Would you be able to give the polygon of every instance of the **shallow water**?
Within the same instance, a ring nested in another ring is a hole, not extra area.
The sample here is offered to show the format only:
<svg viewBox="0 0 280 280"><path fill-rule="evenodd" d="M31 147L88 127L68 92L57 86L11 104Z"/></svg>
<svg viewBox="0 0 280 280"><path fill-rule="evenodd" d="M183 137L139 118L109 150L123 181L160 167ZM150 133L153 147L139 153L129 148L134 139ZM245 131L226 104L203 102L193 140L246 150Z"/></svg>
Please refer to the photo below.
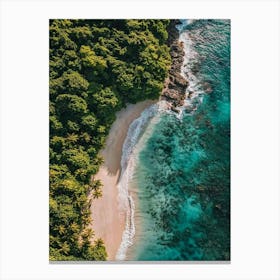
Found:
<svg viewBox="0 0 280 280"><path fill-rule="evenodd" d="M229 260L230 256L230 20L196 20L187 25L187 20L181 27L181 38L184 42L187 51L182 74L188 77L191 82L189 88L192 98L185 101L188 106L180 122L176 116L162 112L158 116L159 120L149 126L147 135L143 134L133 175L133 181L137 183L138 212L141 226L136 231L137 239L130 248L129 259L136 260Z"/></svg>

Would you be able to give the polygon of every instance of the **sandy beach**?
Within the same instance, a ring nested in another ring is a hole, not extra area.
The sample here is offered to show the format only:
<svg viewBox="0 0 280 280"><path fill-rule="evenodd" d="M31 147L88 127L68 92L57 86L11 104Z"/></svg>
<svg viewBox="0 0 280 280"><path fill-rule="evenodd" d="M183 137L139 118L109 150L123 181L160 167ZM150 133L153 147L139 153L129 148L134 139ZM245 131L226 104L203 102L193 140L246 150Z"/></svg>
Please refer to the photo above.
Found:
<svg viewBox="0 0 280 280"><path fill-rule="evenodd" d="M102 190L103 194L101 198L93 200L91 207L91 214L93 222L93 229L95 233L95 239L102 238L105 244L108 255L108 260L114 260L118 249L122 239L122 235L125 227L125 213L121 211L118 202L118 193L117 184L120 172L120 164L123 144L126 137L129 126L134 119L138 118L144 109L156 102L157 101L148 100L135 104L131 104L117 113L117 117L111 128L106 141L105 148L100 152L104 159L104 163L100 168L99 172L93 177L96 179L100 179L103 184Z"/></svg>

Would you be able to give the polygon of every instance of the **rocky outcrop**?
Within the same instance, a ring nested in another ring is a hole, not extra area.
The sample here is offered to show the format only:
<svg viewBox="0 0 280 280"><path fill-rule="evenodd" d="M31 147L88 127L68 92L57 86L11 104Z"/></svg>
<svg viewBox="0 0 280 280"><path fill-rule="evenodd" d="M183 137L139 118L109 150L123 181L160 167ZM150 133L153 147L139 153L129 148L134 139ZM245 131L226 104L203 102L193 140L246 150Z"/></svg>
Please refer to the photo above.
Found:
<svg viewBox="0 0 280 280"><path fill-rule="evenodd" d="M184 52L183 43L179 41L179 32L176 27L177 24L181 24L179 20L171 20L168 30L169 37L168 38L168 44L170 48L170 53L172 61L170 70L169 71L168 76L165 82L163 91L162 92L162 99L166 100L170 103L172 111L177 111L176 107L181 106L184 104L186 89L188 85L188 81L181 75L181 68L183 63L184 57Z"/></svg>

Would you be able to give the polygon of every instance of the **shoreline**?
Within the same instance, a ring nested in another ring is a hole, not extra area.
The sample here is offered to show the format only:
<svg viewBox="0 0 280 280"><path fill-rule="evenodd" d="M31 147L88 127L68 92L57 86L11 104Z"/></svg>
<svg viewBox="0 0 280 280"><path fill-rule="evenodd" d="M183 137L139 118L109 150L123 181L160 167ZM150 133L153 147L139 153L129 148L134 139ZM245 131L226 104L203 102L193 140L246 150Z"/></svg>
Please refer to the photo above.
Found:
<svg viewBox="0 0 280 280"><path fill-rule="evenodd" d="M170 48L170 53L172 61L170 69L164 83L164 87L161 93L160 97L160 101L163 100L166 102L164 108L166 110L170 110L179 115L180 116L182 112L182 108L181 107L185 105L185 100L187 96L187 90L189 83L186 76L182 74L182 70L185 58L185 50L186 52L184 41L181 40L180 33L176 26L176 25L181 23L176 20L172 20L168 30L169 35L168 44ZM135 234L133 238L133 242L134 246L128 247L127 252L126 258L129 260L133 260L137 254L137 244L140 240L144 238L142 229L143 221L141 213L139 207L139 201L138 196L139 190L136 181L132 178L130 182L129 187L130 194L134 201L134 224L136 229Z"/></svg>
<svg viewBox="0 0 280 280"><path fill-rule="evenodd" d="M122 237L126 227L126 211L118 204L118 184L121 171L121 161L123 145L126 138L129 126L134 120L138 118L145 109L159 100L147 100L134 104L130 104L116 114L116 119L111 128L106 140L105 147L100 153L104 160L104 164L100 167L99 171L94 177L94 179L100 179L103 185L102 190L103 195L92 202L91 208L92 228L95 234L93 241L101 237L104 242L108 256L107 260L115 260L116 255L122 242ZM188 81L181 74L181 68L183 64L185 52L183 43L179 41L179 32L176 26L179 22L173 19L168 30L169 35L168 44L170 48L170 53L172 61L170 70L168 71L168 75L164 83L164 87L160 95L160 100L167 100L168 108L177 113L179 113L178 107L183 105L186 95L186 89L188 85ZM135 206L135 225L139 228L141 224L139 217L139 209ZM137 193L137 188L134 187L131 194L136 205L138 204ZM140 232L135 232L135 238L138 240ZM133 252L129 250L129 255Z"/></svg>
<svg viewBox="0 0 280 280"><path fill-rule="evenodd" d="M189 83L185 76L182 76L182 69L184 61L185 54L184 43L180 39L180 32L176 26L183 23L178 20L171 20L170 24L168 28L168 45L170 49L171 62L171 66L168 72L168 75L164 83L164 87L161 95L161 99L167 101L170 105L170 109L176 113L179 113L180 111L179 107L183 106L185 102L186 96L186 90L189 85Z"/></svg>
<svg viewBox="0 0 280 280"><path fill-rule="evenodd" d="M114 260L118 249L121 243L126 221L126 213L119 207L118 196L119 195L117 186L119 177L121 170L121 163L122 149L127 133L129 126L135 119L139 117L146 108L157 102L157 100L147 100L133 104L128 105L116 114L116 119L111 128L107 137L104 149L100 153L104 159L104 163L100 168L94 179L100 179L103 185L102 190L103 196L93 200L91 207L92 228L95 234L93 241L99 238L101 238L104 242L108 256L107 260Z"/></svg>

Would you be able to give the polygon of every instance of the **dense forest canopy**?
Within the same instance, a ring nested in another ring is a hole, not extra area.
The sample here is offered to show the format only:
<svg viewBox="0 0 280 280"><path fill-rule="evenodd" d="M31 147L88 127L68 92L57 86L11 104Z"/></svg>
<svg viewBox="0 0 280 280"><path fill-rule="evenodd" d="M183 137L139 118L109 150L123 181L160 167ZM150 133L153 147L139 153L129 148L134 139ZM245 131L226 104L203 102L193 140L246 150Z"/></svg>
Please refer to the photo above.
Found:
<svg viewBox="0 0 280 280"><path fill-rule="evenodd" d="M99 239L92 244L93 231L89 228L91 200L100 197L102 193L102 183L92 179L92 175L96 174L102 162L102 158L98 154L104 143L111 125L115 119L115 113L128 103L134 103L147 99L155 99L159 97L171 62L169 51L167 44L169 20L73 20L59 19L50 21L49 31L50 38L49 82L50 100L49 109L50 131L50 202L49 206L50 220L50 260L106 260L107 255L103 241Z"/></svg>

